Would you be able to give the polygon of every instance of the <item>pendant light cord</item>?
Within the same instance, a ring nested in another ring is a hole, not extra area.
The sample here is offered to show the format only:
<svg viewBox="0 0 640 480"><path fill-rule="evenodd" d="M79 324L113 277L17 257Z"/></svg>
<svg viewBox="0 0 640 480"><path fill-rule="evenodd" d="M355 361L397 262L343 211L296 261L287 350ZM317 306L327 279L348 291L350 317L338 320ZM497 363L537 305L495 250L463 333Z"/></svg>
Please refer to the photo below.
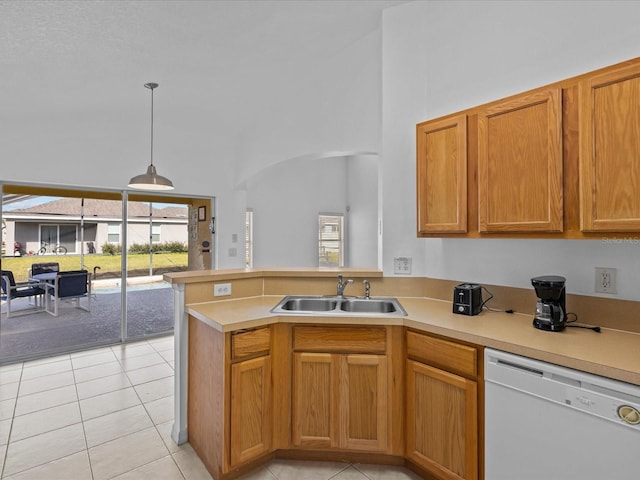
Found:
<svg viewBox="0 0 640 480"><path fill-rule="evenodd" d="M146 190L170 190L174 189L173 183L167 178L157 174L153 161L154 139L154 94L153 90L159 86L157 83L147 83L143 85L151 91L151 111L150 134L150 164L147 169L146 173L133 177L130 181L128 185L131 188Z"/></svg>
<svg viewBox="0 0 640 480"><path fill-rule="evenodd" d="M152 166L153 164L153 146L154 116L154 91L153 93L154 88L150 88L151 92L151 147L150 152L151 150L151 160L150 162Z"/></svg>
<svg viewBox="0 0 640 480"><path fill-rule="evenodd" d="M150 148L151 156L151 161L150 163L153 167L153 146L154 140L153 142L154 130L154 89L160 86L156 83L148 83L143 86L151 90L151 150Z"/></svg>

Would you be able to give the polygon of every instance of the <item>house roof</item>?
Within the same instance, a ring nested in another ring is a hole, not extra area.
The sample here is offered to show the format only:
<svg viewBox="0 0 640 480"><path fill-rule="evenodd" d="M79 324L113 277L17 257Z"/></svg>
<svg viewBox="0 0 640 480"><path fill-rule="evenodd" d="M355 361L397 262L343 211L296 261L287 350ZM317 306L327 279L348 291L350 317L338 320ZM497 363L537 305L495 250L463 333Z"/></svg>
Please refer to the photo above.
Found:
<svg viewBox="0 0 640 480"><path fill-rule="evenodd" d="M77 216L84 214L85 218L92 217L113 218L122 216L122 203L119 201L84 198L84 207L82 207L82 198L63 198L26 208L12 210L4 213L5 216L16 215L44 215ZM179 219L187 219L188 210L186 206L169 206L162 208L152 207L152 218ZM141 202L128 202L128 214L129 218L138 217L149 217L149 204Z"/></svg>

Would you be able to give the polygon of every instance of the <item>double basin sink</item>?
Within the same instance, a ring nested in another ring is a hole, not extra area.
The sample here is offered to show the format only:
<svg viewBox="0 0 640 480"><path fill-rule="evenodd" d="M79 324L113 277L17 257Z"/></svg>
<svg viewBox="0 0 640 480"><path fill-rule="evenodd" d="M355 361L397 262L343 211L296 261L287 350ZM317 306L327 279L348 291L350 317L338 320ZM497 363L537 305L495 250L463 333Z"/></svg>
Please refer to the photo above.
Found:
<svg viewBox="0 0 640 480"><path fill-rule="evenodd" d="M334 296L328 297L324 296L285 296L270 312L281 314L316 315L354 314L377 315L405 316L406 312L396 298L372 298L340 297Z"/></svg>

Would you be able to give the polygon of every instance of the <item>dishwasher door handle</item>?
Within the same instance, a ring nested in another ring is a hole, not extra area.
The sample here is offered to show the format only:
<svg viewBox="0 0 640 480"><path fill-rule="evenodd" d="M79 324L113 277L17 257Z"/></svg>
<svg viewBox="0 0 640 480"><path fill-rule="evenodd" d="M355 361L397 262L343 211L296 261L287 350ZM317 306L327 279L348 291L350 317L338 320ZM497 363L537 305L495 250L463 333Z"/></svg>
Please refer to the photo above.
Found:
<svg viewBox="0 0 640 480"><path fill-rule="evenodd" d="M530 366L525 365L509 361L502 359L496 359L495 362L491 362L498 367L503 367L518 370L524 373L533 374L541 377L545 376L543 371Z"/></svg>

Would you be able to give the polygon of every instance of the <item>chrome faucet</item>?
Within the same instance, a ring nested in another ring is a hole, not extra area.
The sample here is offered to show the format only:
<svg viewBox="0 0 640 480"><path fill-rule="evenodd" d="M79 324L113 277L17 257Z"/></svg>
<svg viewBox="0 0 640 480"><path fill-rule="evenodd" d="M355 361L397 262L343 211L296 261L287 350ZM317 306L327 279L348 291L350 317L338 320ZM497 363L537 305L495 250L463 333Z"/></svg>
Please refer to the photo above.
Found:
<svg viewBox="0 0 640 480"><path fill-rule="evenodd" d="M363 281L365 288L365 299L369 300L370 298L370 284L369 280L365 279Z"/></svg>
<svg viewBox="0 0 640 480"><path fill-rule="evenodd" d="M337 296L340 297L344 297L344 290L348 284L353 284L354 281L351 279L346 280L348 281L343 281L343 276L342 274L338 274L337 292Z"/></svg>

